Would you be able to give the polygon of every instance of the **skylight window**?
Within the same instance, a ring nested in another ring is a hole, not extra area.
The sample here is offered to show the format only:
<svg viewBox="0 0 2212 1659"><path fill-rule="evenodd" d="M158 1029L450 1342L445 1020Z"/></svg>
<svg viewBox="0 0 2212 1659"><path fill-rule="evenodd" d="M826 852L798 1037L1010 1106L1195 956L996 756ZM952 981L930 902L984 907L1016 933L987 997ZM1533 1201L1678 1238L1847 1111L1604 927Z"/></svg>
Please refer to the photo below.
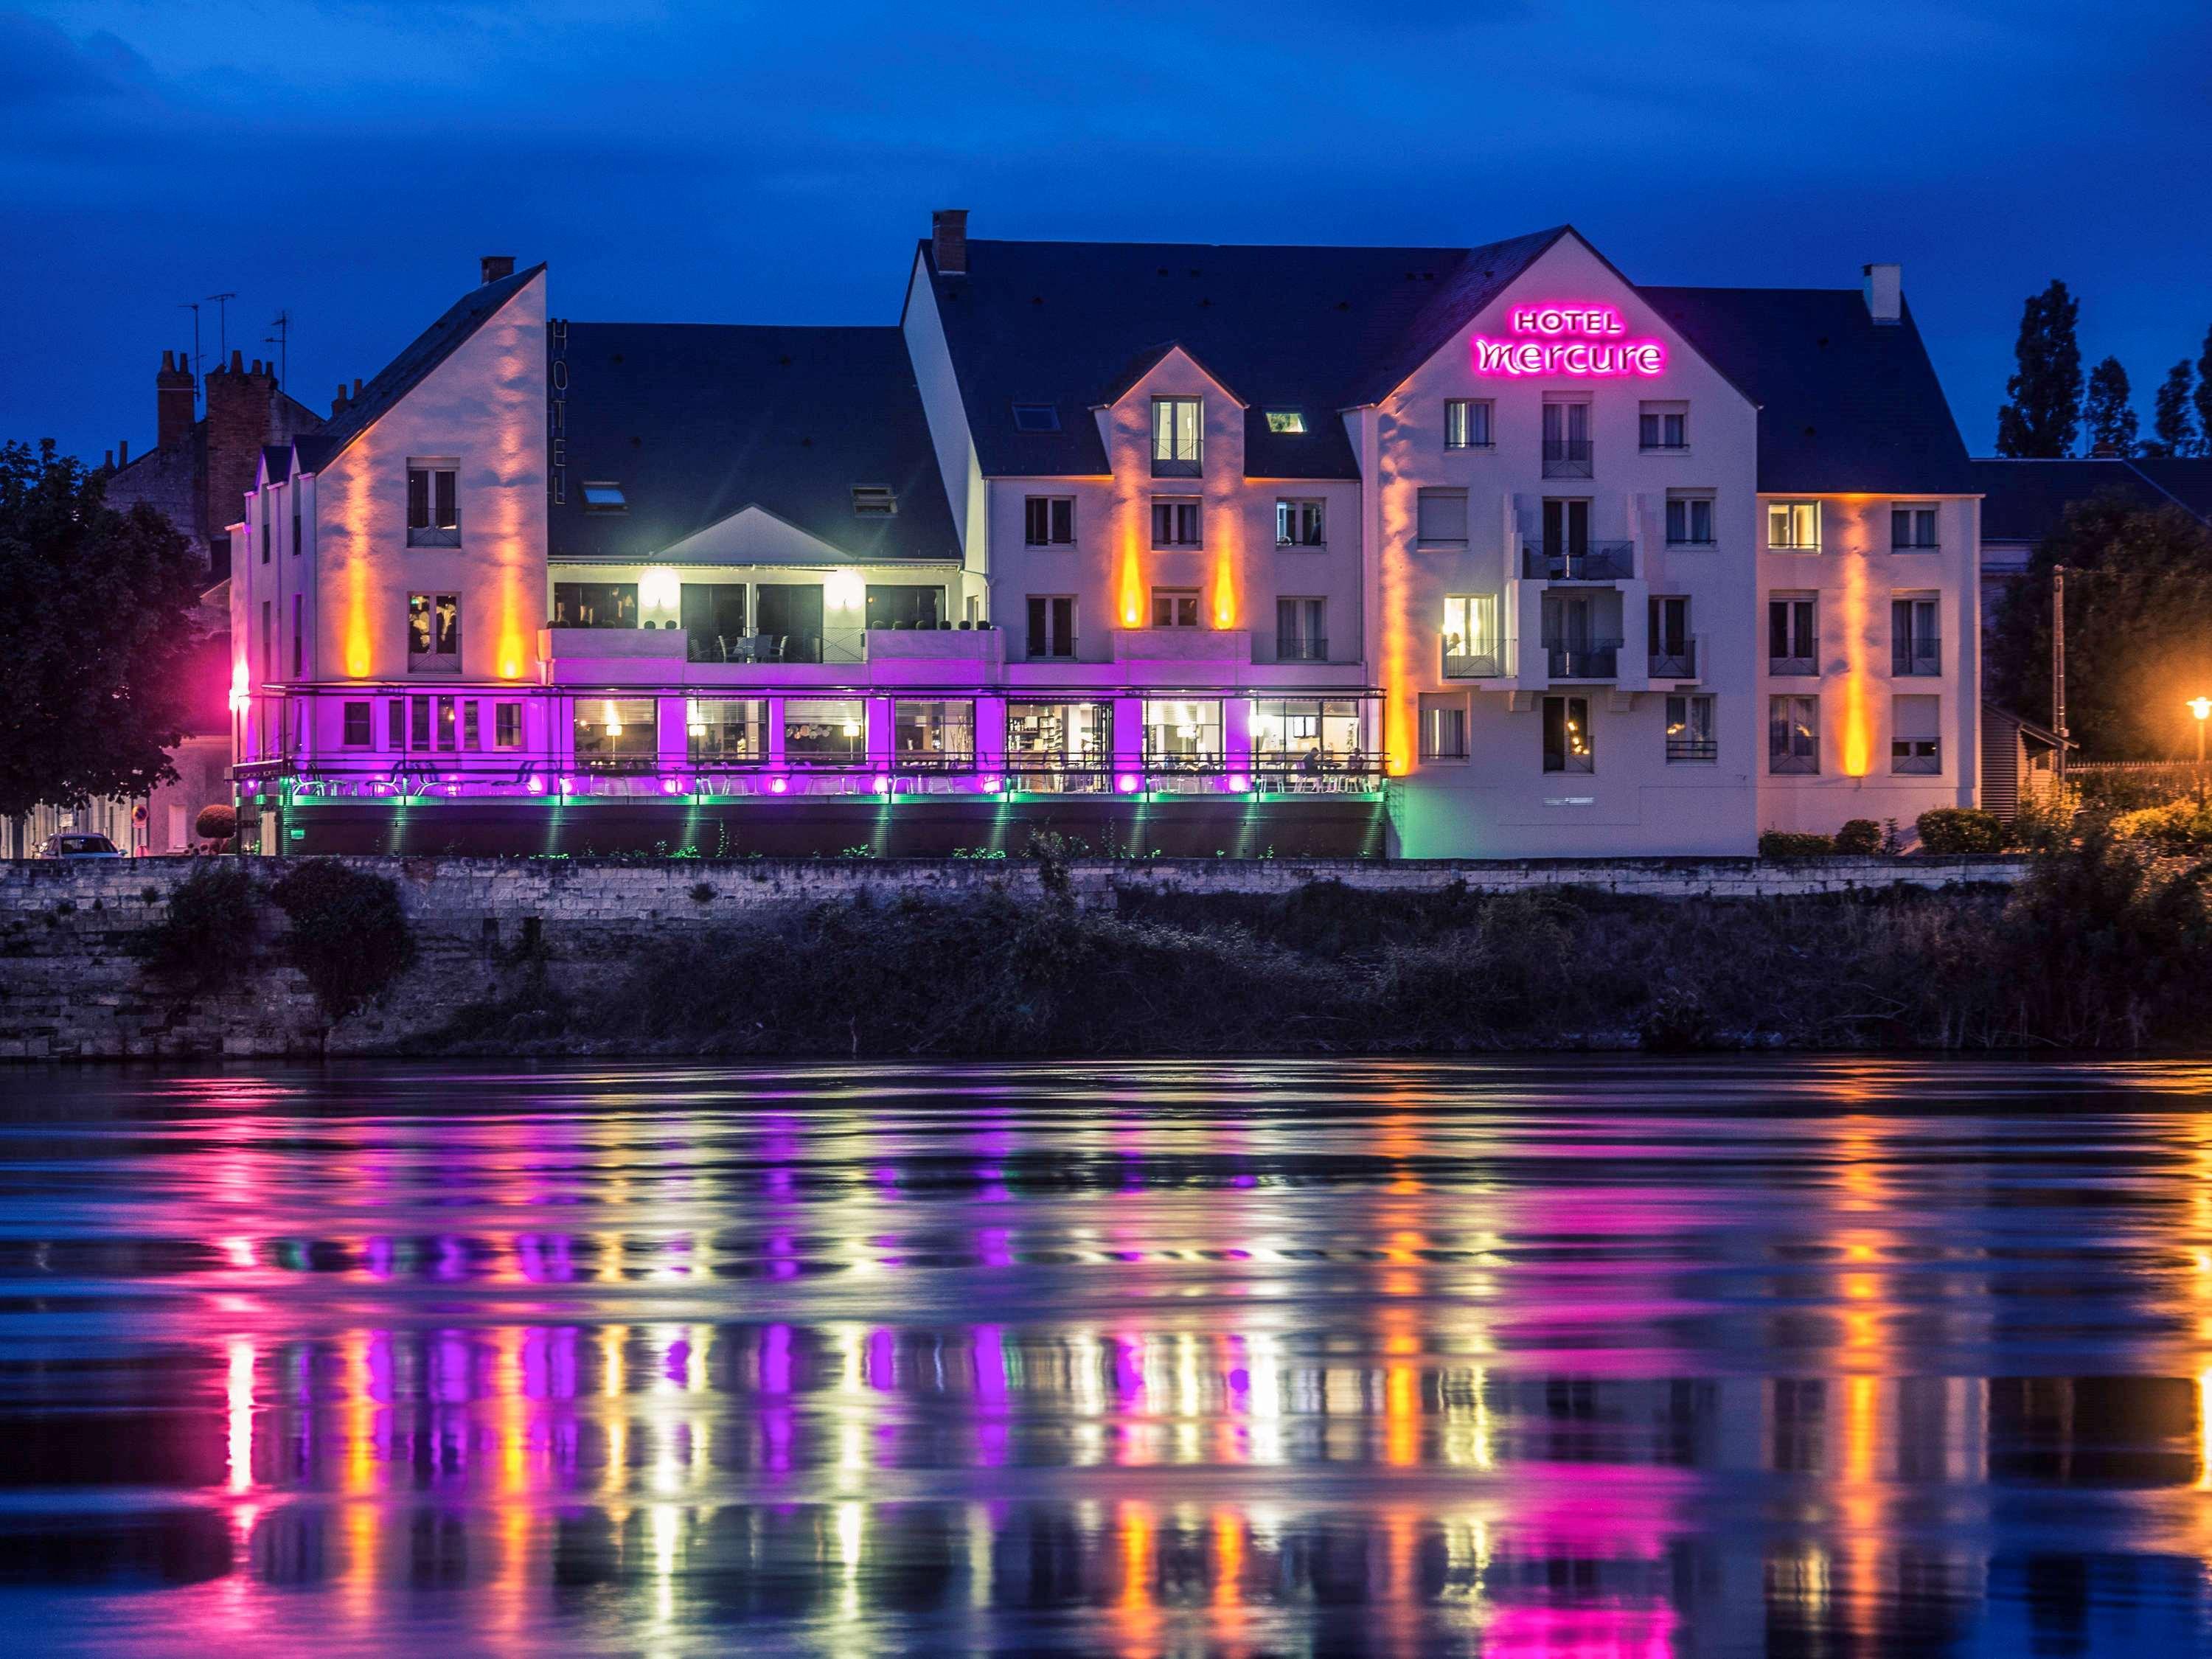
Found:
<svg viewBox="0 0 2212 1659"><path fill-rule="evenodd" d="M1038 403L1016 403L1011 406L1016 431L1029 433L1048 433L1060 431L1060 424L1056 404Z"/></svg>
<svg viewBox="0 0 2212 1659"><path fill-rule="evenodd" d="M1307 430L1305 418L1301 410L1270 410L1265 412L1268 430L1273 434L1291 435L1304 435Z"/></svg>
<svg viewBox="0 0 2212 1659"><path fill-rule="evenodd" d="M591 514L616 514L627 512L627 501L622 486L615 481L586 481L582 483L584 510Z"/></svg>
<svg viewBox="0 0 2212 1659"><path fill-rule="evenodd" d="M882 485L854 485L853 489L853 507L857 517L885 517L894 515L896 511L896 494L891 487Z"/></svg>

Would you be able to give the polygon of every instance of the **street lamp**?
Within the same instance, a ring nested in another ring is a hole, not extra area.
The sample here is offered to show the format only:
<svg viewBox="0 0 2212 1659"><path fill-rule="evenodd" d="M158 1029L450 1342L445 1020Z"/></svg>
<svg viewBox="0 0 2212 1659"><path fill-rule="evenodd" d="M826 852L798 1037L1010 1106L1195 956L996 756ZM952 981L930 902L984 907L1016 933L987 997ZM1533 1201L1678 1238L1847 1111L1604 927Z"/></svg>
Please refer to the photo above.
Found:
<svg viewBox="0 0 2212 1659"><path fill-rule="evenodd" d="M2197 769L2196 777L2197 804L2201 813L2205 805L2205 786L2206 731L2208 720L2212 720L2212 697L2199 696L2190 701L2187 705L2196 721L2197 744Z"/></svg>

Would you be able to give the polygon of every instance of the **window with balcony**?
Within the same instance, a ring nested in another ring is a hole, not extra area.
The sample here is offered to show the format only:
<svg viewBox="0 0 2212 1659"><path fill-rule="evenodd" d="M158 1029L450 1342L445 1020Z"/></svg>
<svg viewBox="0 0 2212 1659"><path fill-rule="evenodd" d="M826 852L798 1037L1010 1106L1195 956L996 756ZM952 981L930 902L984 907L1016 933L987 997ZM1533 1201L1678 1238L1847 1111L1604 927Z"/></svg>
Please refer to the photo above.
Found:
<svg viewBox="0 0 2212 1659"><path fill-rule="evenodd" d="M894 705L894 752L899 765L915 769L952 769L973 766L975 760L975 702L970 699L952 700L898 700Z"/></svg>
<svg viewBox="0 0 2212 1659"><path fill-rule="evenodd" d="M683 583L679 589L679 620L686 635L686 658L692 662L724 662L748 660L747 589L744 583Z"/></svg>
<svg viewBox="0 0 2212 1659"><path fill-rule="evenodd" d="M1030 546L1073 545L1075 498L1068 496L1028 496L1024 504L1024 544Z"/></svg>
<svg viewBox="0 0 2212 1659"><path fill-rule="evenodd" d="M1820 702L1815 695L1786 695L1770 697L1769 746L1769 772L1777 775L1812 775L1820 772Z"/></svg>
<svg viewBox="0 0 2212 1659"><path fill-rule="evenodd" d="M1940 602L1936 595L1894 597L1892 605L1892 673L1893 677L1937 676L1942 672L1940 631Z"/></svg>
<svg viewBox="0 0 2212 1659"><path fill-rule="evenodd" d="M1499 623L1499 599L1496 592L1447 596L1444 602L1442 675L1448 679L1496 678L1502 672L1502 645Z"/></svg>
<svg viewBox="0 0 2212 1659"><path fill-rule="evenodd" d="M640 621L639 591L636 582L592 582L574 581L554 583L551 625L556 628L635 628Z"/></svg>
<svg viewBox="0 0 2212 1659"><path fill-rule="evenodd" d="M1590 404L1585 400L1547 400L1542 406L1542 477L1559 478L1589 478L1594 477L1594 455L1589 433Z"/></svg>
<svg viewBox="0 0 2212 1659"><path fill-rule="evenodd" d="M1639 409L1639 447L1644 451L1686 451L1688 447L1686 402L1642 401Z"/></svg>
<svg viewBox="0 0 2212 1659"><path fill-rule="evenodd" d="M1279 549L1320 549L1326 545L1325 502L1319 499L1285 499L1276 501L1276 544Z"/></svg>
<svg viewBox="0 0 2212 1659"><path fill-rule="evenodd" d="M573 712L574 750L577 763L585 769L608 772L650 772L657 766L658 738L655 702L648 698L579 698L575 701Z"/></svg>
<svg viewBox="0 0 2212 1659"><path fill-rule="evenodd" d="M1328 659L1328 648L1326 624L1326 600L1321 597L1282 597L1277 599L1277 660L1322 662Z"/></svg>
<svg viewBox="0 0 2212 1659"><path fill-rule="evenodd" d="M1146 700L1143 705L1145 757L1148 765L1195 767L1218 764L1224 753L1221 701L1210 699L1182 699L1176 700Z"/></svg>
<svg viewBox="0 0 2212 1659"><path fill-rule="evenodd" d="M1666 761L1670 764L1716 762L1718 754L1714 726L1715 698L1708 694L1668 695L1665 705Z"/></svg>
<svg viewBox="0 0 2212 1659"><path fill-rule="evenodd" d="M1154 477L1199 477L1202 472L1203 407L1200 398L1179 397L1155 397L1152 403L1152 441L1151 470Z"/></svg>
<svg viewBox="0 0 2212 1659"><path fill-rule="evenodd" d="M1686 596L1652 596L1648 601L1649 674L1653 678L1691 679L1698 673L1695 641L1691 631L1691 601Z"/></svg>
<svg viewBox="0 0 2212 1659"><path fill-rule="evenodd" d="M1200 626L1200 591L1195 588L1175 588L1156 587L1152 590L1152 626L1156 629L1195 629Z"/></svg>
<svg viewBox="0 0 2212 1659"><path fill-rule="evenodd" d="M756 764L767 759L765 700L754 698L696 697L686 700L687 755L695 765Z"/></svg>
<svg viewBox="0 0 2212 1659"><path fill-rule="evenodd" d="M1714 544L1714 497L1709 493L1669 492L1665 503L1665 534L1668 545L1692 547Z"/></svg>
<svg viewBox="0 0 2212 1659"><path fill-rule="evenodd" d="M857 767L866 763L866 704L859 699L788 699L783 705L783 732L786 759L793 765L813 767Z"/></svg>
<svg viewBox="0 0 2212 1659"><path fill-rule="evenodd" d="M1540 612L1547 674L1553 679L1614 678L1618 672L1619 652L1624 641L1619 635L1618 602L1602 607L1591 594L1571 591L1544 594Z"/></svg>
<svg viewBox="0 0 2212 1659"><path fill-rule="evenodd" d="M1927 695L1898 695L1892 697L1892 771L1893 775L1939 775L1942 770L1940 744L1941 697Z"/></svg>
<svg viewBox="0 0 2212 1659"><path fill-rule="evenodd" d="M1199 499L1181 497L1154 497L1152 505L1152 543L1156 549L1197 548L1202 545L1202 506Z"/></svg>
<svg viewBox="0 0 2212 1659"><path fill-rule="evenodd" d="M1468 540L1468 492L1459 489L1425 488L1418 490L1416 534L1418 544L1437 546L1465 546Z"/></svg>
<svg viewBox="0 0 2212 1659"><path fill-rule="evenodd" d="M410 459L407 463L407 538L410 547L454 547L461 544L458 503L458 460L448 459Z"/></svg>
<svg viewBox="0 0 2212 1659"><path fill-rule="evenodd" d="M756 661L819 663L825 657L824 589L823 583L760 583L754 595L757 618L751 659ZM840 629L836 659L857 659L858 636L850 628Z"/></svg>
<svg viewBox="0 0 2212 1659"><path fill-rule="evenodd" d="M368 749L372 744L371 704L366 701L349 701L343 705L343 744L349 748Z"/></svg>
<svg viewBox="0 0 2212 1659"><path fill-rule="evenodd" d="M459 667L459 594L447 593L410 593L408 599L409 668L410 672L456 672Z"/></svg>
<svg viewBox="0 0 2212 1659"><path fill-rule="evenodd" d="M495 748L501 750L520 749L521 744L522 711L520 702L501 702L494 704Z"/></svg>
<svg viewBox="0 0 2212 1659"><path fill-rule="evenodd" d="M1076 653L1075 597L1071 595L1031 595L1027 598L1026 655L1032 659L1073 659Z"/></svg>
<svg viewBox="0 0 2212 1659"><path fill-rule="evenodd" d="M1542 770L1546 773L1590 773L1594 771L1594 748L1587 698L1577 696L1546 696L1542 701Z"/></svg>
<svg viewBox="0 0 2212 1659"><path fill-rule="evenodd" d="M1820 504L1817 501L1776 501L1766 504L1767 542L1770 551L1818 553L1821 546Z"/></svg>
<svg viewBox="0 0 2212 1659"><path fill-rule="evenodd" d="M1444 447L1448 450L1486 450L1493 447L1493 404L1490 400L1447 399L1444 408Z"/></svg>
<svg viewBox="0 0 2212 1659"><path fill-rule="evenodd" d="M1008 703L1006 719L1008 772L1024 777L1021 786L1059 789L1070 787L1103 787L1113 756L1113 703L1092 702L1017 702ZM1092 775L1074 781L1062 775L1069 773Z"/></svg>
<svg viewBox="0 0 2212 1659"><path fill-rule="evenodd" d="M1938 511L1934 504L1893 502L1891 513L1892 551L1931 551L1939 550Z"/></svg>
<svg viewBox="0 0 2212 1659"><path fill-rule="evenodd" d="M940 627L946 617L945 589L936 585L899 585L871 583L866 586L864 603L865 626L870 629L910 630L933 630Z"/></svg>
<svg viewBox="0 0 2212 1659"><path fill-rule="evenodd" d="M1422 693L1419 700L1419 740L1420 758L1425 761L1463 761L1468 757L1468 705L1466 693L1443 694Z"/></svg>
<svg viewBox="0 0 2212 1659"><path fill-rule="evenodd" d="M1771 597L1768 605L1769 673L1777 676L1814 676L1818 674L1817 598L1809 594Z"/></svg>

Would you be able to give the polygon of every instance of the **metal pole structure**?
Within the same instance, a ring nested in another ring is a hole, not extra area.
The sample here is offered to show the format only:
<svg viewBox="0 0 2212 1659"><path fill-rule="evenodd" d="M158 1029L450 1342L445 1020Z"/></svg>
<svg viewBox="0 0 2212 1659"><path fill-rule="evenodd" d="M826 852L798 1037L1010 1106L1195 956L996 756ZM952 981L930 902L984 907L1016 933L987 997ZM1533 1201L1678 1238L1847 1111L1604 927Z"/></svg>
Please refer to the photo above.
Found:
<svg viewBox="0 0 2212 1659"><path fill-rule="evenodd" d="M179 302L179 308L187 308L192 313L193 325L192 361L190 366L194 378L193 393L195 400L194 413L197 420L198 412L199 382L203 359L200 333L200 313L201 307L199 302Z"/></svg>
<svg viewBox="0 0 2212 1659"><path fill-rule="evenodd" d="M229 299L238 297L234 290L204 296L206 301L217 303L219 313L219 365L227 366L228 359L227 343L227 303Z"/></svg>
<svg viewBox="0 0 2212 1659"><path fill-rule="evenodd" d="M2065 568L2062 563L2053 568L2052 677L2053 729L2058 741L2055 765L2057 782L2063 789L2066 775L2067 728L2065 702L2064 647L2064 590Z"/></svg>

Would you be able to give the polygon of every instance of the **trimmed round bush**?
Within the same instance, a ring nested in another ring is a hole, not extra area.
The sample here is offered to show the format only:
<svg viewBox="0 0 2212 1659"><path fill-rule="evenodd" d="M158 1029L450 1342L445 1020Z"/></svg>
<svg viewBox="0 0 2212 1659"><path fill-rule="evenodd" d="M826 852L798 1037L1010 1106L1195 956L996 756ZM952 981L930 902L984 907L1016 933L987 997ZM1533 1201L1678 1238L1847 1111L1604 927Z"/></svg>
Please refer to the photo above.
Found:
<svg viewBox="0 0 2212 1659"><path fill-rule="evenodd" d="M1839 827L1833 838L1834 851L1840 854L1856 855L1874 855L1881 851L1883 839L1881 828L1875 820L1855 817L1845 822Z"/></svg>
<svg viewBox="0 0 2212 1659"><path fill-rule="evenodd" d="M1759 836L1758 855L1766 859L1797 859L1830 856L1838 850L1834 838L1818 833L1768 830Z"/></svg>
<svg viewBox="0 0 2212 1659"><path fill-rule="evenodd" d="M236 808L229 803L213 803L201 807L195 819L194 832L199 839L212 841L228 841L236 833Z"/></svg>
<svg viewBox="0 0 2212 1659"><path fill-rule="evenodd" d="M1991 854L2003 850L2006 837L2002 823L1992 814L1978 809L1938 808L1922 813L1915 822L1923 852L1936 854Z"/></svg>

